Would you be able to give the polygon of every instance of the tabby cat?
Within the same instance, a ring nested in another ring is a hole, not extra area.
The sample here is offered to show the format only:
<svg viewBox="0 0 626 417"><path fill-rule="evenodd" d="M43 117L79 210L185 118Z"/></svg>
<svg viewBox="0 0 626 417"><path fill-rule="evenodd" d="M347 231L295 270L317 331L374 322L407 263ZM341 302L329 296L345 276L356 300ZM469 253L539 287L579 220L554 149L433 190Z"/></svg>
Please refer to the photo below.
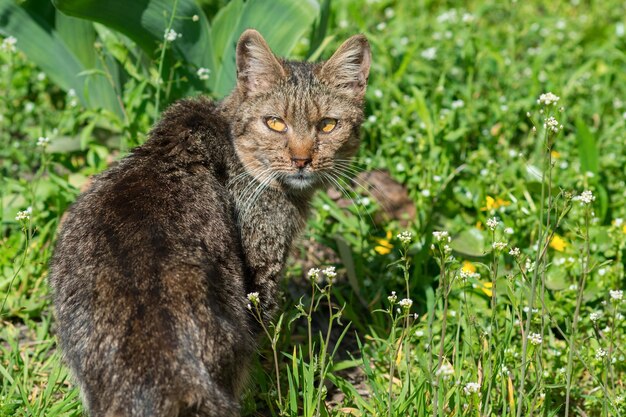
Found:
<svg viewBox="0 0 626 417"><path fill-rule="evenodd" d="M361 34L350 38L324 63L293 62L276 58L258 31L246 30L237 43L237 84L232 94L220 103L201 98L183 100L171 106L152 130L148 141L116 165L96 178L89 190L77 199L62 226L51 265L50 283L53 290L59 341L65 359L79 385L86 409L92 417L232 417L240 415L238 400L246 381L246 371L259 329L247 307L247 293L259 292L262 311L270 314L276 307L277 285L293 241L304 224L313 191L336 177L339 166L354 155L359 145L359 128L363 118L363 101L371 58L368 42Z"/></svg>

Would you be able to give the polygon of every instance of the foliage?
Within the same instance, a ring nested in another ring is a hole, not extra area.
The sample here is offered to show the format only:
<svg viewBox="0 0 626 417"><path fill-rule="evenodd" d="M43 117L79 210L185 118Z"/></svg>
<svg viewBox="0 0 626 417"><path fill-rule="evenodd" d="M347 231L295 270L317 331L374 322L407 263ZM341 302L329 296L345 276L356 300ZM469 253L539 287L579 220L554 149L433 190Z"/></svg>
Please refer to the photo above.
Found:
<svg viewBox="0 0 626 417"><path fill-rule="evenodd" d="M331 273L331 281L307 279L309 250L303 249L288 271L283 315L273 323L265 323L267 342L253 371L254 385L244 399L244 415L334 416L511 415L620 415L626 411L624 400L625 355L624 288L626 125L626 41L623 3L470 1L452 5L431 1L336 0L310 33L305 33L312 19L287 38L282 54L316 58L356 31L365 33L373 46L373 60L361 151L357 163L343 172L347 178L357 171L383 169L406 186L417 213L408 225L397 219L381 221L382 204L363 190L372 186L343 178L341 197L332 192L319 194L303 242L312 242L326 258L312 265ZM86 181L144 139L158 109L154 99L161 94L163 104L193 90L196 81L222 95L232 81L232 67L212 67L208 80L199 80L197 69L216 61L214 53L191 59L205 43L193 49L194 12L200 16L213 45L231 45L236 36L216 28L244 27L249 18L262 16L270 25L285 14L245 11L255 2L203 2L205 9L220 10L210 23L196 4L179 0L175 19L171 19L173 2L151 1L150 25L117 23L136 35L118 33L104 2L58 0L57 6L100 22L95 24L62 16L35 0L18 7L8 0L0 0L0 32L15 36L19 52L12 52L6 36L1 50L0 151L1 236L0 241L0 415L81 415L79 399L55 348L46 278L48 261L60 218ZM96 80L108 80L110 75L121 114L101 103ZM86 49L87 42L68 43L80 29L100 47ZM184 35L168 43L163 38L166 27ZM35 55L56 53L45 63ZM561 98L543 96L549 90ZM232 45L219 50L232 54ZM333 37L322 36L326 26Z"/></svg>

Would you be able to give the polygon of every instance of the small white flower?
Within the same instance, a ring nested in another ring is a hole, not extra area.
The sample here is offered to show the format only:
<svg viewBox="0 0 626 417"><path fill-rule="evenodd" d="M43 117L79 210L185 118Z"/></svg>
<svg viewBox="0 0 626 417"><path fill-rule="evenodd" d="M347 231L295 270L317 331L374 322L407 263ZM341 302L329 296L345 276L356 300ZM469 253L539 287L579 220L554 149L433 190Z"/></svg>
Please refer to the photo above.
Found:
<svg viewBox="0 0 626 417"><path fill-rule="evenodd" d="M434 231L433 234L433 236L437 242L449 242L452 240L451 239L448 232L446 231Z"/></svg>
<svg viewBox="0 0 626 417"><path fill-rule="evenodd" d="M510 227L508 227L504 229L504 232L509 235L515 234L514 233L514 229Z"/></svg>
<svg viewBox="0 0 626 417"><path fill-rule="evenodd" d="M412 306L413 302L412 300L408 298L405 298L399 301L401 302L397 303L403 308L408 309Z"/></svg>
<svg viewBox="0 0 626 417"><path fill-rule="evenodd" d="M440 368L436 371L436 374L444 377L444 379L447 379L453 375L454 375L454 369L451 364L450 364L446 362L442 364Z"/></svg>
<svg viewBox="0 0 626 417"><path fill-rule="evenodd" d="M395 12L393 8L389 7L387 7L386 9L385 7L384 13L386 18L389 19L393 18L395 16Z"/></svg>
<svg viewBox="0 0 626 417"><path fill-rule="evenodd" d="M510 255L514 257L519 257L521 253L519 248L518 247L514 247L509 251L509 255Z"/></svg>
<svg viewBox="0 0 626 417"><path fill-rule="evenodd" d="M592 203L595 199L596 198L590 190L585 190L579 195L573 198L573 200L578 201L580 201L582 205L587 205Z"/></svg>
<svg viewBox="0 0 626 417"><path fill-rule="evenodd" d="M418 330L415 332L415 336L417 337L421 337L425 334L424 333L422 330Z"/></svg>
<svg viewBox="0 0 626 417"><path fill-rule="evenodd" d="M39 137L37 141L37 146L44 148L46 148L49 144L50 141L48 137Z"/></svg>
<svg viewBox="0 0 626 417"><path fill-rule="evenodd" d="M39 72L36 77L38 81L44 81L46 78L46 74L43 72Z"/></svg>
<svg viewBox="0 0 626 417"><path fill-rule="evenodd" d="M0 50L1 50L12 53L17 51L15 46L17 42L16 38L12 36L9 36L3 40L1 45L0 46Z"/></svg>
<svg viewBox="0 0 626 417"><path fill-rule="evenodd" d="M377 30L381 31L385 30L387 26L385 22L381 22L376 26Z"/></svg>
<svg viewBox="0 0 626 417"><path fill-rule="evenodd" d="M319 281L320 273L321 272L319 268L312 268L308 270L307 277L311 280L315 282Z"/></svg>
<svg viewBox="0 0 626 417"><path fill-rule="evenodd" d="M398 163L396 166L396 170L399 172L403 172L405 170L405 166L401 163Z"/></svg>
<svg viewBox="0 0 626 417"><path fill-rule="evenodd" d="M258 305L260 301L258 292L252 292L248 294L247 293L247 298L254 306Z"/></svg>
<svg viewBox="0 0 626 417"><path fill-rule="evenodd" d="M475 382L470 382L466 384L463 390L464 390L465 395L470 395L474 393L478 393L480 390L480 384L479 384Z"/></svg>
<svg viewBox="0 0 626 417"><path fill-rule="evenodd" d="M532 345L540 345L542 342L542 337L540 334L536 333L530 333L528 339Z"/></svg>
<svg viewBox="0 0 626 417"><path fill-rule="evenodd" d="M360 201L363 206L369 206L371 204L371 200L367 197L363 197Z"/></svg>
<svg viewBox="0 0 626 417"><path fill-rule="evenodd" d="M169 42L173 42L174 41L182 36L182 34L178 33L173 29L169 29L168 31L167 28L164 34L164 39Z"/></svg>
<svg viewBox="0 0 626 417"><path fill-rule="evenodd" d="M423 189L420 193L425 197L430 197L431 193L429 189Z"/></svg>
<svg viewBox="0 0 626 417"><path fill-rule="evenodd" d="M332 282L332 281L337 275L336 271L334 266L330 266L326 268L322 271L328 282Z"/></svg>
<svg viewBox="0 0 626 417"><path fill-rule="evenodd" d="M382 98L383 96L383 92L379 89L375 89L374 92L374 96L377 98Z"/></svg>
<svg viewBox="0 0 626 417"><path fill-rule="evenodd" d="M601 348L596 349L595 358L599 360L602 359L608 355L607 351Z"/></svg>
<svg viewBox="0 0 626 417"><path fill-rule="evenodd" d="M621 290L610 290L610 298L614 301L621 301L623 297L623 291Z"/></svg>
<svg viewBox="0 0 626 417"><path fill-rule="evenodd" d="M460 99L452 101L451 106L452 109L456 109L464 107L464 101Z"/></svg>
<svg viewBox="0 0 626 417"><path fill-rule="evenodd" d="M537 101L538 104L542 104L547 106L551 105L555 105L560 99L561 98L557 96L550 92L542 94L541 94L538 100Z"/></svg>
<svg viewBox="0 0 626 417"><path fill-rule="evenodd" d="M377 117L374 115L370 115L367 120L368 120L368 122L373 124L374 123L377 121Z"/></svg>
<svg viewBox="0 0 626 417"><path fill-rule="evenodd" d="M434 60L436 57L437 52L437 48L435 47L430 47L432 48L428 48L421 52L422 59L423 58L427 60Z"/></svg>
<svg viewBox="0 0 626 417"><path fill-rule="evenodd" d="M589 317L591 321L595 323L596 322L601 318L603 314L602 311L598 311L596 312L592 312Z"/></svg>
<svg viewBox="0 0 626 417"><path fill-rule="evenodd" d="M199 16L196 14L195 13L192 17L192 21L194 22L198 22L199 20Z"/></svg>
<svg viewBox="0 0 626 417"><path fill-rule="evenodd" d="M209 79L210 73L211 71L207 68L201 67L203 68L199 68L196 73L199 79L201 80L205 80Z"/></svg>
<svg viewBox="0 0 626 417"><path fill-rule="evenodd" d="M397 296L395 291L392 291L390 296L387 297L390 303L394 305L397 300Z"/></svg>
<svg viewBox="0 0 626 417"><path fill-rule="evenodd" d="M624 223L623 218L615 218L614 221L614 225L617 227L621 227L623 224Z"/></svg>
<svg viewBox="0 0 626 417"><path fill-rule="evenodd" d="M492 231L496 229L499 223L498 219L495 217L488 219L486 223L487 227Z"/></svg>
<svg viewBox="0 0 626 417"><path fill-rule="evenodd" d="M18 211L15 218L16 221L20 222L29 220L32 213L32 207L28 207L26 210L22 211Z"/></svg>
<svg viewBox="0 0 626 417"><path fill-rule="evenodd" d="M402 232L397 235L397 239L400 240L403 244L407 244L411 242L412 238L412 233L408 231L403 231L405 232Z"/></svg>
<svg viewBox="0 0 626 417"><path fill-rule="evenodd" d="M409 135L409 136L406 137L405 140L406 143L410 144L415 142L415 138L414 137Z"/></svg>
<svg viewBox="0 0 626 417"><path fill-rule="evenodd" d="M497 241L492 244L493 249L501 251L502 250L503 250L507 247L507 243L505 242Z"/></svg>
<svg viewBox="0 0 626 417"><path fill-rule="evenodd" d="M557 133L564 128L563 127L563 126L559 123L557 119L552 116L551 116L546 119L544 124L543 127L548 130Z"/></svg>

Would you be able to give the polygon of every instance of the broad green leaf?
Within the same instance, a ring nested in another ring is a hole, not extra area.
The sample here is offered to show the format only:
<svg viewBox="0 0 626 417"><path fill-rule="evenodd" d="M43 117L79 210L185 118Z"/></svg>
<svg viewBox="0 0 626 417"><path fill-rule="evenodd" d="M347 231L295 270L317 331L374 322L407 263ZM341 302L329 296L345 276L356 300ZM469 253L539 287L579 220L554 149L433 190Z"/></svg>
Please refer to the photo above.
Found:
<svg viewBox="0 0 626 417"><path fill-rule="evenodd" d="M580 163L582 172L591 172L596 175L598 174L598 169L599 165L598 160L598 150L595 138L594 137L585 123L580 117L576 121L577 134L576 135L578 143Z"/></svg>
<svg viewBox="0 0 626 417"><path fill-rule="evenodd" d="M217 66L213 71L209 83L213 92L220 97L227 95L235 85L236 77L235 59L236 55L235 47L238 39L242 32L249 28L254 28L261 33L274 53L280 56L286 56L293 48L299 39L309 28L318 16L320 8L319 3L315 0L303 0L299 1L283 0L259 0L253 1L233 0L220 10L212 23L213 59Z"/></svg>
<svg viewBox="0 0 626 417"><path fill-rule="evenodd" d="M485 241L482 233L477 229L471 228L462 232L451 241L450 246L454 250L465 255L476 257L481 257L485 255Z"/></svg>

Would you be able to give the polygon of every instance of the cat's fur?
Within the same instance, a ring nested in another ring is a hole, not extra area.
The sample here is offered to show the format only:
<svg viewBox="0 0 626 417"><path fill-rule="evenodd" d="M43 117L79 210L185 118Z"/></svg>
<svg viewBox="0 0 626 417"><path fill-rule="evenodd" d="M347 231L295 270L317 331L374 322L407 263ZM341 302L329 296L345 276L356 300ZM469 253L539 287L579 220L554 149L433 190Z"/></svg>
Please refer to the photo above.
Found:
<svg viewBox="0 0 626 417"><path fill-rule="evenodd" d="M312 193L333 175L340 161L352 157L358 148L363 101L371 54L365 37L358 35L348 39L327 62L315 64L277 60L259 33L250 29L242 35L237 46L238 87L220 104L202 98L180 101L168 109L150 134L150 139L113 168L102 174L71 208L60 232L49 275L56 308L59 341L65 357L81 389L86 407L92 417L183 417L233 417L239 415L238 399L246 379L246 368L255 345L255 323L247 308L246 293L259 291L263 312L272 312L276 303L276 287L292 243L304 223ZM288 125L287 133L274 132L266 126L265 116L280 116ZM327 116L339 120L334 131L325 135L318 130L318 122Z"/></svg>

